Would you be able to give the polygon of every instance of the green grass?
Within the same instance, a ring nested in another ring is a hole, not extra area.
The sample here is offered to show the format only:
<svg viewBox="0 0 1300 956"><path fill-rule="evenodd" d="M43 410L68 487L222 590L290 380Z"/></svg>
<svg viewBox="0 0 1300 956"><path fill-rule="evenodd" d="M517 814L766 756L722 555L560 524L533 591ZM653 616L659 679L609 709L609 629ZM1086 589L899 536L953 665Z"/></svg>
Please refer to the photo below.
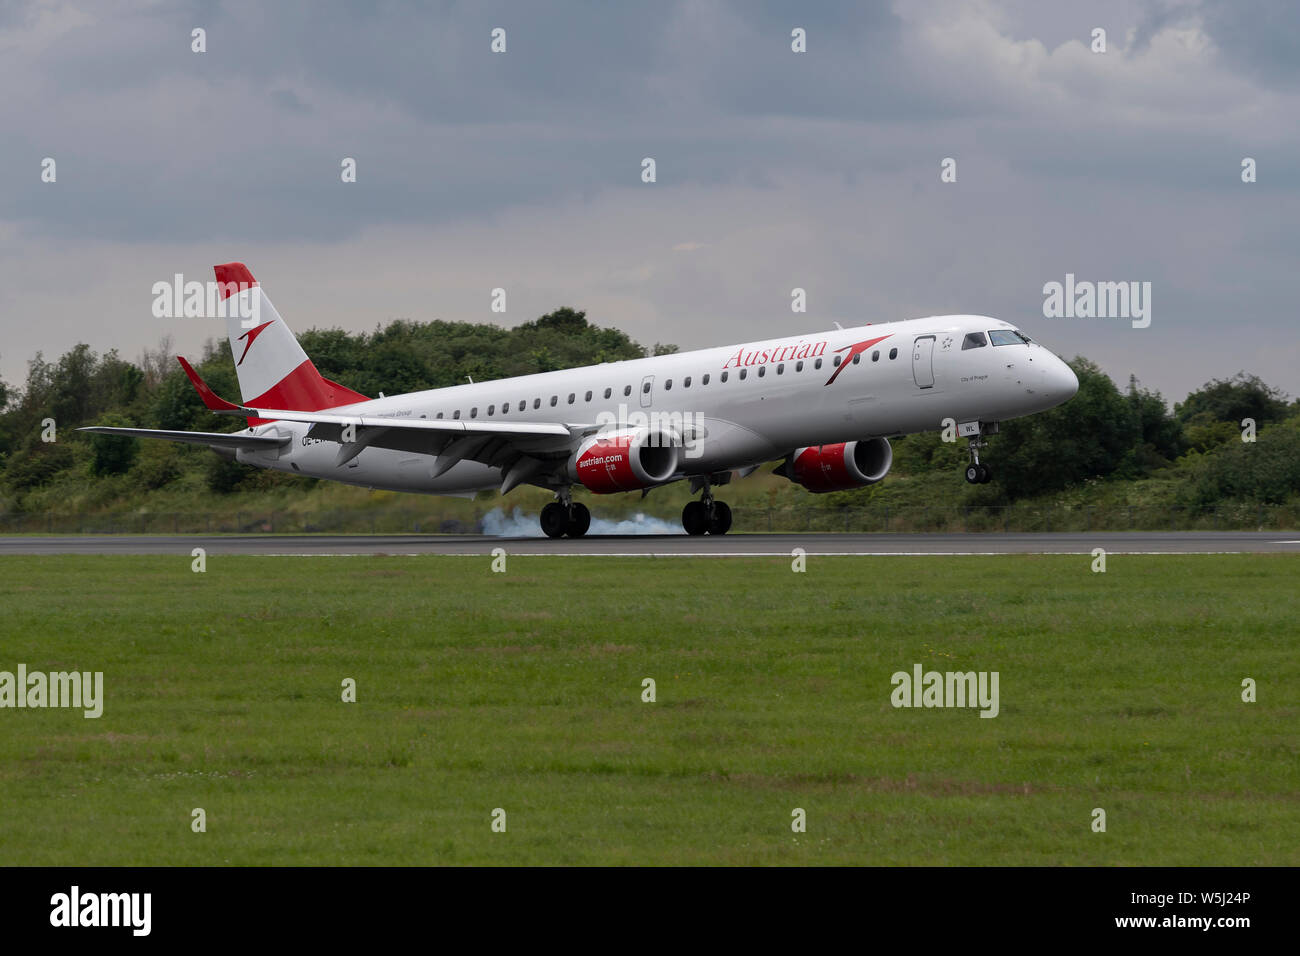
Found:
<svg viewBox="0 0 1300 956"><path fill-rule="evenodd" d="M103 670L107 702L98 721L67 710L0 710L0 864L1108 864L1169 865L1300 864L1300 660L1293 590L1300 566L1291 556L1110 556L1108 574L1089 573L1090 557L810 558L807 574L792 574L788 560L510 558L507 574L491 574L488 557L319 558L209 557L206 574L192 574L187 550L174 557L0 558L0 670ZM890 707L890 675L917 662L938 670L998 670L1001 713ZM1241 702L1241 678L1258 681L1258 703ZM357 680L358 703L339 701L343 678ZM190 832L193 807L207 810L207 833ZM807 833L790 832L794 807L807 810ZM1092 808L1106 809L1107 833L1091 832ZM640 701L644 677L657 680L657 703ZM507 810L507 833L491 832L490 814Z"/></svg>

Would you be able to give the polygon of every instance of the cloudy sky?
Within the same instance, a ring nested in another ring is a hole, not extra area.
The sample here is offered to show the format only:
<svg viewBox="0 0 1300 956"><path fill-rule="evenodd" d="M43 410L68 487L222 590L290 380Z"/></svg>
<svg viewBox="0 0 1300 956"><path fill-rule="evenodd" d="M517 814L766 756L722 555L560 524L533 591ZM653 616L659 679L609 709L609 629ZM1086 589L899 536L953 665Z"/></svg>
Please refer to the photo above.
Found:
<svg viewBox="0 0 1300 956"><path fill-rule="evenodd" d="M177 351L195 353L221 322L152 317L150 286L177 273L206 281L215 262L246 261L292 327L335 326L364 331L397 317L515 324L567 304L642 341L701 347L831 327L954 312L985 313L1015 322L1063 356L1088 355L1123 386L1131 372L1175 402L1208 379L1251 370L1293 395L1300 393L1300 325L1295 304L1300 232L1300 8L1288 2L1037 2L759 3L736 0L618 3L0 2L0 378L18 385L37 350L53 358L80 341L133 358L169 335ZM1045 318L1043 286L1070 273L1082 280L1151 282L1152 324L1143 330L1122 319ZM508 313L490 312L492 288L507 289ZM791 288L807 289L808 312L791 312ZM341 182L342 158L356 159L357 183ZM641 182L642 158L656 159L657 183ZM1242 183L1242 158L1256 160L1258 182ZM943 158L956 160L957 182L940 182ZM806 30L807 53L791 52L793 28ZM1106 29L1107 52L1091 52L1093 29ZM57 182L40 181L44 158L56 160ZM206 53L190 51L195 27L206 30ZM506 30L506 53L491 52L491 32Z"/></svg>

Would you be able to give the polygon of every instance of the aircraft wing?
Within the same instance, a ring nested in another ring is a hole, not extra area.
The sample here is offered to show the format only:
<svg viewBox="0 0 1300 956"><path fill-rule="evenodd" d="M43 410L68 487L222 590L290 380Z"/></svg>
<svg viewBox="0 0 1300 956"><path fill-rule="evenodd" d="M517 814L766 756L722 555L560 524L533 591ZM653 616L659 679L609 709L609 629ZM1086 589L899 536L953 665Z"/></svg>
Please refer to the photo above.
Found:
<svg viewBox="0 0 1300 956"><path fill-rule="evenodd" d="M264 437L235 433L218 433L101 426L90 426L75 429L79 431L139 438L153 438L185 443L228 448L263 448L282 447L290 441L289 436L271 437Z"/></svg>
<svg viewBox="0 0 1300 956"><path fill-rule="evenodd" d="M393 418L333 411L312 412L239 406L219 414L244 415L258 418L309 423L334 427L331 429L312 428L313 437L323 437L323 433L351 425L357 428L388 428L411 429L427 433L454 436L469 434L524 437L545 436L572 437L575 428L579 431L590 426L582 425L571 426L559 423L503 422L482 422L470 420Z"/></svg>

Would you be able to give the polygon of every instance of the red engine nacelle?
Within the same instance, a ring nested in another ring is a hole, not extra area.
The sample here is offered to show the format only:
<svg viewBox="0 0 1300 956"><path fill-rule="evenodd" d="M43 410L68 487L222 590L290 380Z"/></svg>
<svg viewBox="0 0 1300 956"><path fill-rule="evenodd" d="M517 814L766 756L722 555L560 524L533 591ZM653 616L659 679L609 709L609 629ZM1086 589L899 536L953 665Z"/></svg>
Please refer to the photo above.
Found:
<svg viewBox="0 0 1300 956"><path fill-rule="evenodd" d="M603 494L637 490L666 481L678 470L682 448L671 436L658 433L626 433L607 436L596 436L581 445L569 465L569 476L594 493Z"/></svg>
<svg viewBox="0 0 1300 956"><path fill-rule="evenodd" d="M823 493L850 489L878 482L886 476L892 464L892 449L886 438L875 439L801 448L797 449L778 471L813 493Z"/></svg>

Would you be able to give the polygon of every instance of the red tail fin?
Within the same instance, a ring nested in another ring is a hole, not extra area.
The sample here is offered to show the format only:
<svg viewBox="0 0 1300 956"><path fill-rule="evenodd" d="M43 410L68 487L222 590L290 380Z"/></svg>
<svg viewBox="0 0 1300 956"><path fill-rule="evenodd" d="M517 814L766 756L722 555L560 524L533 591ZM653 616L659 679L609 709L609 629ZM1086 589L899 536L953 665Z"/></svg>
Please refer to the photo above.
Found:
<svg viewBox="0 0 1300 956"><path fill-rule="evenodd" d="M246 265L238 261L214 266L216 280L221 284L227 308L227 332L235 363L243 406L315 411L367 401L367 397L321 376ZM250 424L259 424L262 420L250 419Z"/></svg>

